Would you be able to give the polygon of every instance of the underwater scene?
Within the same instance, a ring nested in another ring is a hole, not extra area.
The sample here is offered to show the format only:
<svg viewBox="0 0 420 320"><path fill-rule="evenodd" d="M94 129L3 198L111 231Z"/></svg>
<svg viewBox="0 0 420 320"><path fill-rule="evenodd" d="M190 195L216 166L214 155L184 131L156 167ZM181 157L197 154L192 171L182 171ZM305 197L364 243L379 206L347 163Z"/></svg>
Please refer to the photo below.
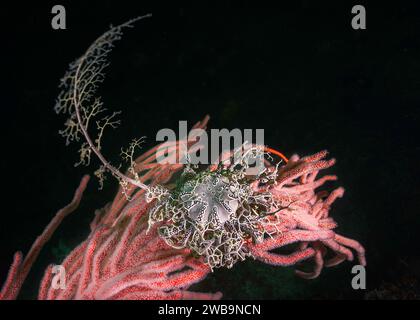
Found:
<svg viewBox="0 0 420 320"><path fill-rule="evenodd" d="M0 233L0 300L363 300L420 300L420 190L418 186L420 146L418 140L420 108L420 4L406 1L390 4L317 2L302 0L278 5L236 1L167 3L136 1L83 1L1 4L3 93L2 162L4 203ZM169 315L185 312L165 306L159 313ZM258 313L258 308L234 309L231 313Z"/></svg>

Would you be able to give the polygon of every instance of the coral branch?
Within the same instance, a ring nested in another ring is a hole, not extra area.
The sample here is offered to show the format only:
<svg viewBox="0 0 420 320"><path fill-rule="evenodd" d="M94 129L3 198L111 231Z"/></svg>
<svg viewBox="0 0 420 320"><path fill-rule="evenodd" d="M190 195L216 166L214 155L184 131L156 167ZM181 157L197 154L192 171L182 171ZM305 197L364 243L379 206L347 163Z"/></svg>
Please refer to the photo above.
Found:
<svg viewBox="0 0 420 320"><path fill-rule="evenodd" d="M12 265L8 276L0 295L0 300L12 299L16 299L21 287L29 272L32 266L46 242L48 242L51 237L64 218L78 207L85 189L89 180L89 176L85 175L82 179L79 186L75 192L73 199L68 205L57 212L55 216L40 236L36 239L22 263L22 255L19 251L15 254L14 261Z"/></svg>

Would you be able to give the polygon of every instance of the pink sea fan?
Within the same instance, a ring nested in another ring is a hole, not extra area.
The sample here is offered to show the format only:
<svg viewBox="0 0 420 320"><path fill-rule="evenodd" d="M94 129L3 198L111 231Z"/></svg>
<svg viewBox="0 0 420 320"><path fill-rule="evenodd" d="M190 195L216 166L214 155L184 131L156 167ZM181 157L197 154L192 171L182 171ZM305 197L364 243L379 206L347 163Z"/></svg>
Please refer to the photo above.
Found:
<svg viewBox="0 0 420 320"><path fill-rule="evenodd" d="M128 201L126 196L119 192L113 202L97 212L91 224L91 232L88 238L73 250L62 263L65 271L66 288L53 288L53 264L47 268L39 290L39 299L220 299L221 293L200 293L187 290L191 285L205 278L211 270L201 257L196 257L189 248L175 249L168 245L157 232L160 225L156 224L147 232L148 213L153 204L145 201L145 191L132 185L127 191L132 201ZM315 269L309 273L296 271L298 275L307 278L316 278L324 266L333 266L345 260L353 260L352 248L356 251L360 264L365 265L364 249L358 242L344 237L332 231L337 225L328 215L332 203L343 194L343 189L339 188L329 193L315 191L327 181L337 179L329 175L316 179L319 171L333 165L335 160L323 160L327 153L321 152L312 156L303 158L292 156L288 163L279 168L275 185L259 185L255 182L252 187L257 192L270 192L282 209L267 217L265 223L267 235L262 242L255 243L250 240L245 245L254 258L269 264L284 266L294 265L303 260L311 258L315 261ZM82 180L72 202L60 211L37 240L23 261L20 251L16 254L7 279L0 294L0 299L15 299L32 265L41 249L65 216L76 208L88 181L87 175ZM136 159L136 169L142 182L151 186L159 184L169 186L173 175L183 167L178 164L160 164L155 161L157 146ZM292 243L298 243L295 251L287 255L273 253L269 251ZM337 255L324 263L324 259L327 249L332 250ZM203 121L196 124L195 128L204 128L208 120L207 116ZM172 152L177 152L177 143Z"/></svg>

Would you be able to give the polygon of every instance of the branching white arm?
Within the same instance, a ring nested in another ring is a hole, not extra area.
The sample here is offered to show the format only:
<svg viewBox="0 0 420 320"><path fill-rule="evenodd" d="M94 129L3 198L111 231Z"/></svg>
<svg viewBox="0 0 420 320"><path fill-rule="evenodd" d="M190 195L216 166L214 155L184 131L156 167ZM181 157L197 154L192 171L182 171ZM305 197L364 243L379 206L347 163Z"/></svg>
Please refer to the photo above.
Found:
<svg viewBox="0 0 420 320"><path fill-rule="evenodd" d="M99 84L103 82L105 75L104 70L109 64L106 59L113 47L113 43L121 38L123 29L127 27L132 27L133 23L144 18L151 17L151 13L131 20L118 26L114 27L99 37L87 50L81 57L71 64L69 69L61 82L61 86L63 89L58 98L55 107L56 113L66 113L70 116L65 123L65 129L60 131L61 135L66 138L66 143L68 144L73 141L79 141L79 135L83 136L86 142L82 144L80 151L80 162L77 164L89 164L91 152L95 154L103 164L102 173L107 170L123 185L131 184L148 191L147 185L143 184L135 175L135 179L129 177L125 175L107 161L101 152L101 140L106 127L116 128L120 122L114 118L120 112L115 112L96 121L98 132L97 138L93 141L89 133L89 124L93 118L106 111L100 98L94 96Z"/></svg>

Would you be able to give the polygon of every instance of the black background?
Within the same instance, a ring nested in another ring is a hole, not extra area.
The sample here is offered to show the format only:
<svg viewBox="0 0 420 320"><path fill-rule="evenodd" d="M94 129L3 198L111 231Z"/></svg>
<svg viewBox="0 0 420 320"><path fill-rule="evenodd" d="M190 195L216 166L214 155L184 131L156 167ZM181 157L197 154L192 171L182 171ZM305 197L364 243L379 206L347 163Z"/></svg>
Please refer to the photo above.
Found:
<svg viewBox="0 0 420 320"><path fill-rule="evenodd" d="M420 93L420 6L414 2L371 3L366 1L330 2L299 1L274 5L228 1L191 4L180 1L177 7L158 2L114 1L29 2L12 5L1 4L1 113L1 168L3 185L0 230L0 282L4 279L15 250L26 251L57 210L69 201L82 175L93 172L97 167L73 168L77 158L77 146L66 147L58 132L65 120L53 112L58 83L69 63L82 54L92 41L114 24L151 12L154 18L141 21L117 43L101 93L108 108L123 111L121 128L105 136L105 155L115 161L121 148L133 137L148 136L145 149L154 145L155 133L162 128L177 128L179 120L187 120L191 125L208 113L212 117L209 128L265 128L265 143L289 155L296 153L305 155L327 148L338 161L331 171L339 175L338 184L346 188L345 197L334 204L331 214L339 223L338 232L361 241L366 246L368 263L368 291L393 285L398 288L397 298L417 290L420 266L418 161L420 151L417 137ZM230 270L219 270L200 285L200 289L214 291L220 289L227 298L279 299L290 298L365 298L365 292L351 290L351 262L324 271L319 279L312 282L291 277L291 269L277 268L248 261ZM68 217L41 254L22 291L21 298L35 298L42 272L48 263L55 261L54 249L62 243L71 248L87 237L94 210L109 202L116 192L117 183L109 180L104 191L98 191L96 181L92 181L77 212ZM67 30L52 30L50 10L54 4L64 4L67 10ZM351 8L354 4L364 4L367 11L367 30L353 30Z"/></svg>

